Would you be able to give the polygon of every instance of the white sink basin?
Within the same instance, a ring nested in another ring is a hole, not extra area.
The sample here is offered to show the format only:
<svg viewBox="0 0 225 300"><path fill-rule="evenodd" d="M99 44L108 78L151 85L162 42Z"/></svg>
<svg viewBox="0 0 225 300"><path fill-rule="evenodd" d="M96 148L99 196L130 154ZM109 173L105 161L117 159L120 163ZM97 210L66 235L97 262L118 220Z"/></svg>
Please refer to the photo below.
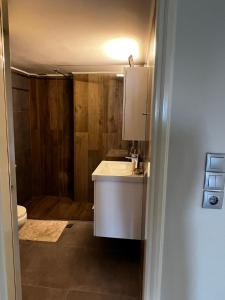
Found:
<svg viewBox="0 0 225 300"><path fill-rule="evenodd" d="M92 176L92 181L101 180L119 181L134 182L143 182L144 175L133 175L132 172L132 166L131 162L117 161L102 161L93 173Z"/></svg>
<svg viewBox="0 0 225 300"><path fill-rule="evenodd" d="M115 161L102 161L92 175L92 179L94 180L94 235L102 237L119 238L141 240L142 238L142 227L144 214L143 213L144 202L143 191L143 187L144 175L132 175L132 166L131 162Z"/></svg>

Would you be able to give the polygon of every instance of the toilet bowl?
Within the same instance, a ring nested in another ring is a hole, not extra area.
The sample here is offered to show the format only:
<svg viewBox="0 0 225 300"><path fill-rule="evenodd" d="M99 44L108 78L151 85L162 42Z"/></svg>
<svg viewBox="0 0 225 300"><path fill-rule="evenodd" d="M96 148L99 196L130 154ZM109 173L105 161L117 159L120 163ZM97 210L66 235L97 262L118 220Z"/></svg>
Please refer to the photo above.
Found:
<svg viewBox="0 0 225 300"><path fill-rule="evenodd" d="M25 207L18 205L17 204L17 208L18 224L19 228L23 226L26 223L27 219L27 212Z"/></svg>

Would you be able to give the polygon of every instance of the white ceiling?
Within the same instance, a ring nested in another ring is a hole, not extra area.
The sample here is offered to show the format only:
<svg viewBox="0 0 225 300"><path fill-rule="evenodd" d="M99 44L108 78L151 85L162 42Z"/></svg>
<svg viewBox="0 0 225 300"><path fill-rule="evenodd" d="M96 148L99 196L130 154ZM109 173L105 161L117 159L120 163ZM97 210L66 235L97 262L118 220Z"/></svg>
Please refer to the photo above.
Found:
<svg viewBox="0 0 225 300"><path fill-rule="evenodd" d="M34 1L28 0L9 0L9 14L11 57L12 66L31 72L38 73L53 73L55 66L61 66L59 69L64 72L79 71L93 71L98 70L103 71L118 70L117 65L127 64L126 60L120 61L110 58L104 53L103 47L106 42L112 39L119 38L132 38L138 42L140 49L140 57L134 62L138 64L144 64L146 57L146 51L148 46L150 11L150 0L38 0Z"/></svg>

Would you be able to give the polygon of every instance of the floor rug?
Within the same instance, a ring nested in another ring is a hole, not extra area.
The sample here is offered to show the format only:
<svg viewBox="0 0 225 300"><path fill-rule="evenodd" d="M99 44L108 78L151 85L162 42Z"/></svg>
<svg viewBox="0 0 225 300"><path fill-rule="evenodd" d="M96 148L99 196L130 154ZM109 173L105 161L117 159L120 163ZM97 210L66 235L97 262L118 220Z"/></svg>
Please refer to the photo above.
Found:
<svg viewBox="0 0 225 300"><path fill-rule="evenodd" d="M36 220L28 219L24 226L19 230L19 239L24 240L38 241L47 242L57 242L68 223L67 221L54 221Z"/></svg>

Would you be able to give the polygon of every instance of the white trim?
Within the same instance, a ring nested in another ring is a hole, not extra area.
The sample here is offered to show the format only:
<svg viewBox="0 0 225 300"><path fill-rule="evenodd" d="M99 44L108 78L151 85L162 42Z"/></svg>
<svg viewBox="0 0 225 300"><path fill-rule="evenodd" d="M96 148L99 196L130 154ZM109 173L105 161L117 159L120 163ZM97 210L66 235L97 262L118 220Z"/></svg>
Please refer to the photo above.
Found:
<svg viewBox="0 0 225 300"><path fill-rule="evenodd" d="M58 77L62 78L60 77L64 78L67 74L63 75L64 74L53 73L55 74L44 74L42 75L38 74L34 74L30 76L34 76L39 78L52 77L56 78L54 77Z"/></svg>
<svg viewBox="0 0 225 300"><path fill-rule="evenodd" d="M156 51L155 87L153 109L152 132L152 154L150 182L148 186L148 197L150 197L150 202L148 214L148 228L145 252L145 259L144 266L145 270L144 277L144 287L143 300L161 300L161 285L162 275L164 236L165 213L167 180L167 170L169 146L170 118L170 114L172 102L173 72L174 61L176 18L176 14L177 0L158 0L157 5L157 11L156 28L157 32L156 39L157 40Z"/></svg>
<svg viewBox="0 0 225 300"><path fill-rule="evenodd" d="M8 21L8 2L5 0L1 0L1 43L2 45L0 79L0 89L1 93L0 102L0 109L1 113L0 122L0 174L1 200L1 209L0 213L1 227L1 241L0 241L3 251L2 256L5 266L5 289L6 293L2 299L7 300L22 300L20 273L19 240L18 242L17 208L16 193L15 158L14 147L13 119L12 104L11 74L10 69L9 40Z"/></svg>
<svg viewBox="0 0 225 300"><path fill-rule="evenodd" d="M77 71L71 73L74 75L83 74L116 74L114 75L121 73L116 71L110 71L112 72L108 71L89 71L91 72L82 71L78 72L80 71L75 72ZM127 65L128 66L124 66L124 68L129 66Z"/></svg>
<svg viewBox="0 0 225 300"><path fill-rule="evenodd" d="M76 71L64 72L67 74L73 74L71 75L78 74L115 74L122 73L122 70L127 67L129 67L129 65L124 65L126 64L122 65L106 65L103 67L111 69L109 68L112 68L111 72L110 70L105 71L98 69L100 70L94 71L89 71L89 69L93 69L93 67L96 68L97 66L85 66L87 65L79 66L73 66L76 67L84 68L87 70L85 71ZM43 74L31 73L16 67L12 66L11 65L11 70L15 71L22 74L26 75L30 77L36 77L40 78L47 77L64 77L64 74L52 73ZM135 64L136 67L140 67L145 66L145 64ZM64 68L69 66L56 66L55 68L59 67ZM118 67L122 68L119 70L117 69L116 71L117 66ZM98 66L100 67L102 67L103 66Z"/></svg>
<svg viewBox="0 0 225 300"><path fill-rule="evenodd" d="M52 66L52 68L60 70L61 69L63 73L68 74L115 74L122 73L123 69L130 66L128 65L130 64L114 64L110 65L62 65ZM63 74L53 73L41 74L35 73L31 73L22 69L12 66L11 65L11 70L15 71L22 74L29 76L39 77L43 78L44 77L64 77L64 75ZM140 64L135 64L136 67L141 67L146 66L146 63L141 64L139 63ZM72 70L68 71L63 70L70 67L71 69ZM79 69L76 71L74 70Z"/></svg>
<svg viewBox="0 0 225 300"><path fill-rule="evenodd" d="M56 74L58 73L50 74L42 74L42 75L34 73L30 73L21 69L11 66L10 69L17 72L18 73L25 75L29 77L33 77L31 76L36 77L64 77L64 75L62 74Z"/></svg>
<svg viewBox="0 0 225 300"><path fill-rule="evenodd" d="M21 69L11 66L11 68L10 66L11 70L15 71L22 74L29 76L36 76L38 75L34 73L30 73Z"/></svg>

